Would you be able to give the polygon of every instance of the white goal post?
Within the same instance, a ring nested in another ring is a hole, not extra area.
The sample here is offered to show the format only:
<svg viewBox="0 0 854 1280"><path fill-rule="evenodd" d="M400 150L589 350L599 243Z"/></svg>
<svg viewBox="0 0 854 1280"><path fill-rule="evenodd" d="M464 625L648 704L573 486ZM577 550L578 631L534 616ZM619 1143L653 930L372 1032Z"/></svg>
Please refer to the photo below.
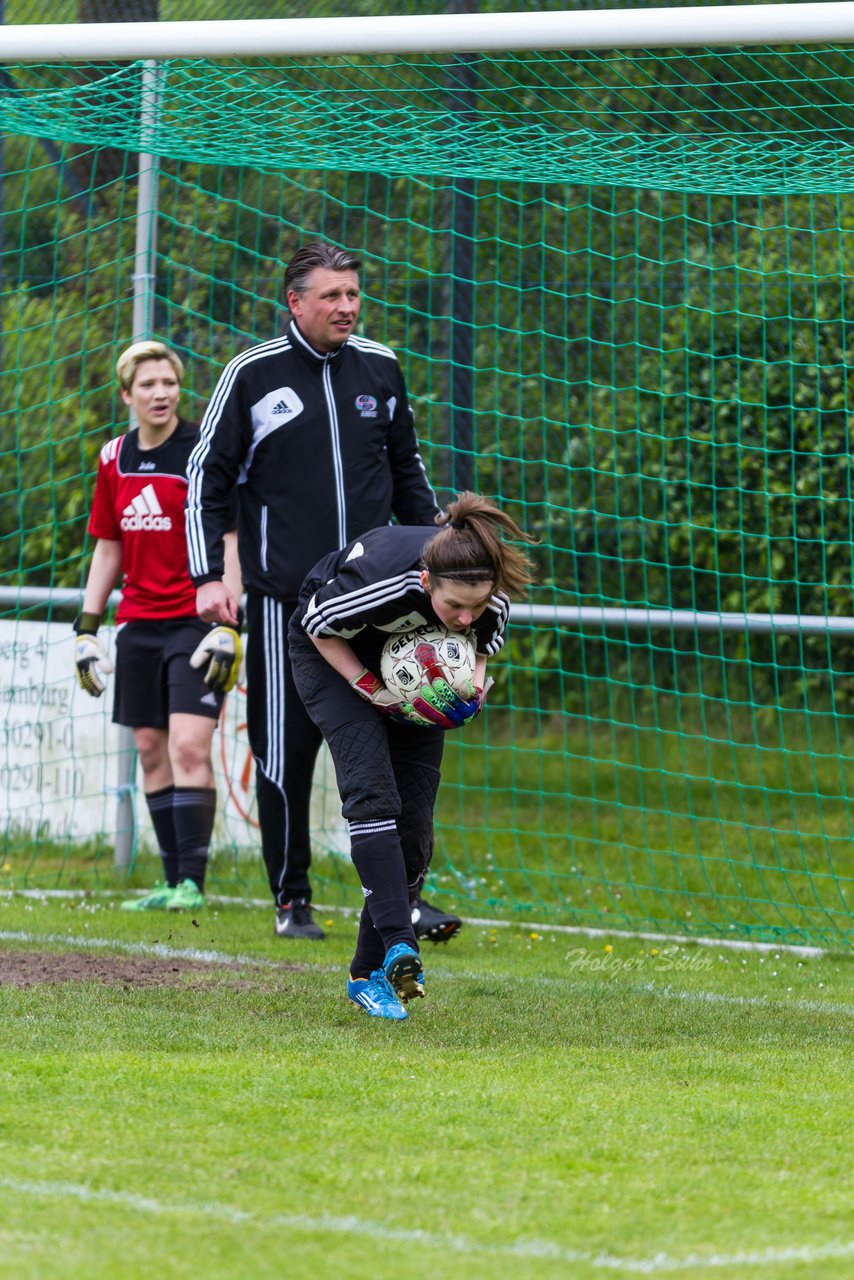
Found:
<svg viewBox="0 0 854 1280"><path fill-rule="evenodd" d="M629 10L609 9L545 12L456 14L405 16L76 24L13 25L2 28L0 56L4 62L92 61L141 58L351 55L590 49L807 44L822 42L854 42L854 2L836 0L826 3L715 6L699 8L671 7Z"/></svg>

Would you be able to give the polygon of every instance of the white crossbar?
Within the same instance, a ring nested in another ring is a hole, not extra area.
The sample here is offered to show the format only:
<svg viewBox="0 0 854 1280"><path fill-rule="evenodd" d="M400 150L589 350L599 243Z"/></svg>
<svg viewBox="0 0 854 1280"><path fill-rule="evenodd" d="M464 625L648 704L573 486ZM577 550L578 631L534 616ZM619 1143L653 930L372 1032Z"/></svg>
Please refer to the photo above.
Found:
<svg viewBox="0 0 854 1280"><path fill-rule="evenodd" d="M351 55L589 49L845 43L854 41L854 2L759 4L689 8L671 7L624 11L616 9L546 12L457 14L405 16L122 23L14 25L0 28L0 62L98 61L120 59L193 57Z"/></svg>

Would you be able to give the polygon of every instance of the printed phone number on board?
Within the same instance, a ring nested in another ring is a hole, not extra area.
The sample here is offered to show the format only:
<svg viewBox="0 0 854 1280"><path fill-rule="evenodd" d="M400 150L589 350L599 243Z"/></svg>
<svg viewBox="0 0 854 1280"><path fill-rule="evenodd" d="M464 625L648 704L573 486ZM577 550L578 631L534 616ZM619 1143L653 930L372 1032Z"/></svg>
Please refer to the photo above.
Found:
<svg viewBox="0 0 854 1280"><path fill-rule="evenodd" d="M63 722L49 721L42 722L34 721L5 722L0 725L0 745L25 751L40 748L50 751L56 748L61 748L70 753L73 749L74 738L72 721L70 719Z"/></svg>
<svg viewBox="0 0 854 1280"><path fill-rule="evenodd" d="M40 763L18 765L0 765L0 790L13 793L34 793L40 795L56 795L63 798L77 797L83 793L85 780L84 769L68 765L46 766Z"/></svg>

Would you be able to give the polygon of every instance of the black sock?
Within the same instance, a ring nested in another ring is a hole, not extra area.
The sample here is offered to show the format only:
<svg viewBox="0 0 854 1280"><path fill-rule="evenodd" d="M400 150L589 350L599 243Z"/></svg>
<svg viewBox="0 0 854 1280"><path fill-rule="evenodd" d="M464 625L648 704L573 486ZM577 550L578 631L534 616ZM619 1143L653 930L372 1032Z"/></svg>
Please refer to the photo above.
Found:
<svg viewBox="0 0 854 1280"><path fill-rule="evenodd" d="M178 865L177 842L172 807L175 788L171 785L157 791L144 794L157 840L164 871L164 878L167 885L174 887L178 882Z"/></svg>
<svg viewBox="0 0 854 1280"><path fill-rule="evenodd" d="M394 818L367 819L350 819L351 856L361 882L372 923L381 937L386 951L395 943L404 942L416 947L409 903L409 892L402 850Z"/></svg>
<svg viewBox="0 0 854 1280"><path fill-rule="evenodd" d="M179 880L190 879L195 882L200 891L204 891L209 847L216 809L216 790L212 788L190 787L175 787L173 801L173 813L177 844L178 868Z"/></svg>
<svg viewBox="0 0 854 1280"><path fill-rule="evenodd" d="M387 950L380 935L374 925L366 902L361 913L355 951L350 967L350 977L355 978L369 978L373 972L381 968Z"/></svg>

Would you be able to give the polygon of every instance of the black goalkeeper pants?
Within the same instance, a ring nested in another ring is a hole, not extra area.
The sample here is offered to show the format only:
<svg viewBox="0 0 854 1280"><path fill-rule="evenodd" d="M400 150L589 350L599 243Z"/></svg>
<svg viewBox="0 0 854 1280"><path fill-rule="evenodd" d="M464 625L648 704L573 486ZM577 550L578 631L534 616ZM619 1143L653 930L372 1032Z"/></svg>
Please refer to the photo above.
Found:
<svg viewBox="0 0 854 1280"><path fill-rule="evenodd" d="M322 736L305 709L295 687L290 663L287 624L296 602L279 600L250 593L247 597L247 726L250 745L255 760L257 807L263 855L271 892L277 905L298 898L311 899L309 875L311 852L309 819L312 778Z"/></svg>
<svg viewBox="0 0 854 1280"><path fill-rule="evenodd" d="M349 824L352 856L365 896L356 950L351 968L352 977L365 977L381 966L387 949L399 941L417 947L411 920L411 905L421 889L433 853L433 816L444 744L444 730L396 723L379 712L350 688L347 682L324 660L294 617L290 627L290 651L295 684L306 709L327 742L334 762L344 818Z"/></svg>

